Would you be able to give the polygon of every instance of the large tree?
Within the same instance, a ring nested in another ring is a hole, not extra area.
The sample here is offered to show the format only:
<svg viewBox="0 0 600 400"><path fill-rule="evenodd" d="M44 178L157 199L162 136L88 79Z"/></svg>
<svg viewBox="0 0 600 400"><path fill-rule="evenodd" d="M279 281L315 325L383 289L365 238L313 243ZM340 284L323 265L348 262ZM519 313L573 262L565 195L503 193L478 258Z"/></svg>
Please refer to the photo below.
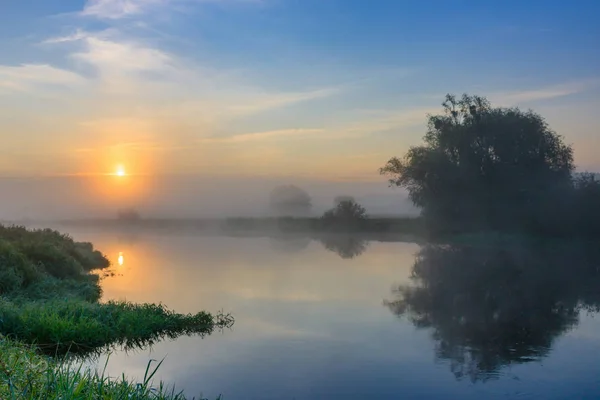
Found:
<svg viewBox="0 0 600 400"><path fill-rule="evenodd" d="M466 95L459 99L453 95L447 95L443 104L443 113L439 115L429 115L427 132L424 137L424 144L410 148L403 158L394 157L381 169L381 173L390 176L390 184L406 188L414 204L422 209L423 216L438 227L463 230L486 228L496 229L529 228L539 229L557 215L556 211L561 208L558 194L571 189L571 176L574 169L572 148L563 142L561 136L551 130L541 116L531 111L524 112L517 108L494 108L486 98Z"/></svg>

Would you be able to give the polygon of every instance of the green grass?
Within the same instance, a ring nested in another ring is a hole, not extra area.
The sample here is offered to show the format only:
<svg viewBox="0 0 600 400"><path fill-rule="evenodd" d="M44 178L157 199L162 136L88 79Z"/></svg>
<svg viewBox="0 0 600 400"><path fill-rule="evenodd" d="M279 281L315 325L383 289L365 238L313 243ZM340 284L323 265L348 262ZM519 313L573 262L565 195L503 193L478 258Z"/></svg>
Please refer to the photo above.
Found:
<svg viewBox="0 0 600 400"><path fill-rule="evenodd" d="M134 385L126 380L116 381L80 368L75 370L65 360L73 360L73 356L87 356L118 347L128 349L145 347L165 338L173 339L183 335L209 335L216 329L230 327L233 323L231 316L220 313L214 315L203 311L193 314L178 314L159 304L135 304L127 302L99 302L102 293L98 274L91 271L106 269L109 265L109 260L89 243L76 242L70 237L51 230L28 230L22 227L5 227L0 225L0 399L149 399L182 400L184 395L164 391L163 386L157 391L150 389L149 383L156 370L148 371L143 383Z"/></svg>
<svg viewBox="0 0 600 400"><path fill-rule="evenodd" d="M220 314L214 315L202 311L196 314L181 315L169 310L162 305L148 304L135 304L124 302L109 302L104 304L75 300L59 300L19 302L0 300L1 330L3 334L25 343L37 346L40 350L48 354L83 353L96 353L115 346L123 347L127 349L147 347L164 338L173 339L183 335L209 335L216 329L230 326L233 321L229 316Z"/></svg>
<svg viewBox="0 0 600 400"><path fill-rule="evenodd" d="M186 400L184 394L159 382L156 388L152 386L153 380L162 362L149 361L142 382L135 382L127 379L124 375L119 379L112 379L106 376L105 370L101 373L73 365L63 360L56 360L39 354L31 347L0 337L0 399L7 400L137 400Z"/></svg>

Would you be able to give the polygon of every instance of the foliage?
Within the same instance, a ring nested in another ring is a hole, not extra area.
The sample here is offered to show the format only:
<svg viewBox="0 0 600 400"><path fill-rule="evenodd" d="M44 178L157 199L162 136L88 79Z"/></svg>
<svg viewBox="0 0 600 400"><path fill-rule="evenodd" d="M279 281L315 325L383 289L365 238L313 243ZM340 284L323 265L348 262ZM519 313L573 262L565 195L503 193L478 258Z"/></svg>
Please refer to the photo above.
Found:
<svg viewBox="0 0 600 400"><path fill-rule="evenodd" d="M24 290L35 284L50 278L77 280L87 280L89 276L87 271L98 268L105 268L109 266L109 261L103 254L95 250L90 243L78 243L68 236L51 230L35 230L29 231L23 227L5 227L0 225L0 295L10 294L16 291Z"/></svg>
<svg viewBox="0 0 600 400"><path fill-rule="evenodd" d="M51 260L57 257L68 259L68 263L72 263L71 257L79 267L84 271L95 269L105 268L109 266L109 260L100 252L94 249L92 243L82 242L76 242L68 235L49 229L29 230L21 226L6 226L0 225L0 240L10 243L26 255L29 260L35 264L43 263L44 260ZM64 254L57 255L57 251ZM46 254L45 250L50 253Z"/></svg>
<svg viewBox="0 0 600 400"><path fill-rule="evenodd" d="M110 379L105 374L74 366L64 361L59 361L37 354L33 348L9 340L0 336L0 398L7 400L110 400L185 400L186 396L169 389L160 381L158 388L152 387L152 381L161 365L162 361L153 366L151 360L148 364L142 382L138 383L130 381L123 376L121 380Z"/></svg>
<svg viewBox="0 0 600 400"><path fill-rule="evenodd" d="M414 204L422 209L422 214L430 224L443 231L486 230L535 230L539 232L563 222L564 214L559 212L566 207L572 184L571 177L574 169L572 148L564 143L561 136L552 131L541 116L531 111L524 112L516 108L494 108L484 97L465 95L460 99L448 94L443 104L444 114L428 116L428 128L423 145L410 148L403 159L392 157L380 171L390 177L390 184L406 188Z"/></svg>
<svg viewBox="0 0 600 400"><path fill-rule="evenodd" d="M572 209L575 213L574 220L578 231L591 235L600 236L600 180L595 174L585 173L575 177L574 182L575 189L574 196L574 205Z"/></svg>
<svg viewBox="0 0 600 400"><path fill-rule="evenodd" d="M349 200L344 200L340 202L333 208L325 212L321 218L321 225L326 229L349 230L357 230L363 228L367 219L366 209L356 202Z"/></svg>
<svg viewBox="0 0 600 400"><path fill-rule="evenodd" d="M354 197L353 196L345 195L339 195L334 198L334 207L335 207L341 203L344 202L352 202L356 203L356 201Z"/></svg>
<svg viewBox="0 0 600 400"><path fill-rule="evenodd" d="M302 189L294 185L286 185L275 188L270 195L270 206L273 211L282 216L298 216L307 215L310 211L312 207L312 202L308 193Z"/></svg>
<svg viewBox="0 0 600 400"><path fill-rule="evenodd" d="M492 240L485 239L474 245L472 238L467 241L472 244L428 245L421 249L412 268L412 284L399 286L394 293L394 298L385 303L394 314L409 319L418 328L431 330L435 341L437 358L449 361L453 373L459 378L467 377L474 381L492 379L503 366L537 360L547 355L555 339L578 323L580 309L600 311L600 296L597 289L600 284L600 247L591 242L555 241L536 241L522 238L505 240L501 238Z"/></svg>

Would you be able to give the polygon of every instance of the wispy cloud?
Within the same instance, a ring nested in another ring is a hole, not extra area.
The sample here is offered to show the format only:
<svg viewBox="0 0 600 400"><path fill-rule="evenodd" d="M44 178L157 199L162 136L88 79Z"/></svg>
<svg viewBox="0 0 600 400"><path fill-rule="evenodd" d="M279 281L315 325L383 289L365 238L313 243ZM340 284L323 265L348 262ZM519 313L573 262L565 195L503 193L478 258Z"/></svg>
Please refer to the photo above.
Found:
<svg viewBox="0 0 600 400"><path fill-rule="evenodd" d="M69 87L83 85L87 80L76 73L63 69L57 68L47 64L23 64L16 66L4 66L0 65L0 88L12 90L23 91L39 88L39 85L46 85Z"/></svg>
<svg viewBox="0 0 600 400"><path fill-rule="evenodd" d="M201 143L241 143L253 141L258 141L268 139L286 138L295 137L308 137L323 133L324 129L285 129L281 130L277 130L260 132L247 133L223 137L211 137L203 138L198 141Z"/></svg>
<svg viewBox="0 0 600 400"><path fill-rule="evenodd" d="M492 94L488 97L496 102L504 104L511 105L522 103L553 99L583 92L591 88L596 87L600 84L600 79L588 79L590 80L575 81L559 84L537 89L511 92L503 92Z"/></svg>
<svg viewBox="0 0 600 400"><path fill-rule="evenodd" d="M173 60L168 54L155 48L145 46L132 42L107 40L97 36L88 36L83 39L85 42L85 50L71 55L74 59L82 61L91 65L103 72L117 72L124 73L133 72L154 71L156 72L165 71L171 68Z"/></svg>
<svg viewBox="0 0 600 400"><path fill-rule="evenodd" d="M262 4L264 0L88 0L85 5L81 15L110 20L116 20L125 18L129 18L150 12L161 6L173 6L184 3L209 3L207 2L219 3L234 2Z"/></svg>
<svg viewBox="0 0 600 400"><path fill-rule="evenodd" d="M394 130L398 131L426 123L427 114L439 112L439 108L429 107L419 107L419 108L392 110L373 110L368 112L371 116L367 116L345 127L344 130L350 134L362 136L363 135L389 131Z"/></svg>
<svg viewBox="0 0 600 400"><path fill-rule="evenodd" d="M77 41L82 40L89 36L89 33L81 29L77 29L72 33L64 36L52 37L42 41L42 44L48 44L65 43Z"/></svg>
<svg viewBox="0 0 600 400"><path fill-rule="evenodd" d="M343 88L328 87L296 92L267 91L248 83L244 78L243 73L200 65L152 45L148 41L125 35L120 31L113 29L99 32L88 32L78 30L68 35L49 39L44 42L50 45L72 46L68 57L80 66L91 67L97 74L98 91L120 94L129 93L144 96L143 103L154 96L159 97L171 96L174 100L156 112L166 116L170 112L180 117L189 109L191 114L197 116L199 109L209 111L214 116L236 117L250 115L307 101L320 99L338 94Z"/></svg>
<svg viewBox="0 0 600 400"><path fill-rule="evenodd" d="M169 0L88 0L82 12L82 15L110 19L118 19L142 13L153 6L167 3Z"/></svg>
<svg viewBox="0 0 600 400"><path fill-rule="evenodd" d="M249 92L247 97L242 104L235 104L229 107L229 110L235 114L242 115L252 114L266 110L278 108L297 103L312 100L333 96L340 93L341 88L323 88L304 92L272 93L257 91Z"/></svg>
<svg viewBox="0 0 600 400"><path fill-rule="evenodd" d="M523 90L513 90L495 91L491 92L483 88L479 88L470 92L470 94L475 94L484 95L496 105L505 106L512 106L524 103L554 99L571 95L582 93L589 90L597 88L600 84L600 78L589 78L591 79L576 80L560 83L552 84L541 87ZM427 101L436 101L440 104L445 97L446 93L440 93L436 94L423 94L420 98ZM462 93L454 93L459 95Z"/></svg>

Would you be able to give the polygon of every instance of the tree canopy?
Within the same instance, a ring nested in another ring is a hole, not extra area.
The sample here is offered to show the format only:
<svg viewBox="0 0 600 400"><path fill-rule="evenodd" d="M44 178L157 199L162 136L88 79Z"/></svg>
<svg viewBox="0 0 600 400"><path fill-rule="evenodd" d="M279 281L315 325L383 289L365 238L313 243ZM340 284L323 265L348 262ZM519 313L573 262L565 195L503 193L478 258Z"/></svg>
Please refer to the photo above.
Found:
<svg viewBox="0 0 600 400"><path fill-rule="evenodd" d="M572 187L572 174L575 168L572 148L563 141L562 137L552 130L541 116L531 111L522 111L517 108L494 108L485 97L464 95L460 99L453 95L447 95L443 104L443 114L429 116L423 145L411 147L403 158L394 157L379 171L390 178L390 184L406 188L413 203L422 209L422 215L437 226L452 229L487 229L540 228L561 213L554 212L565 206L561 202Z"/></svg>
<svg viewBox="0 0 600 400"><path fill-rule="evenodd" d="M347 195L339 195L334 197L334 206L336 206L345 201L356 202L355 198L353 196Z"/></svg>
<svg viewBox="0 0 600 400"><path fill-rule="evenodd" d="M358 230L364 227L364 224L367 219L367 213L365 208L353 200L342 200L333 208L325 212L321 218L322 226L327 229L348 230Z"/></svg>
<svg viewBox="0 0 600 400"><path fill-rule="evenodd" d="M285 185L277 187L271 192L269 201L271 209L278 214L284 216L304 216L308 214L312 207L312 202L308 193L304 190L294 185Z"/></svg>

